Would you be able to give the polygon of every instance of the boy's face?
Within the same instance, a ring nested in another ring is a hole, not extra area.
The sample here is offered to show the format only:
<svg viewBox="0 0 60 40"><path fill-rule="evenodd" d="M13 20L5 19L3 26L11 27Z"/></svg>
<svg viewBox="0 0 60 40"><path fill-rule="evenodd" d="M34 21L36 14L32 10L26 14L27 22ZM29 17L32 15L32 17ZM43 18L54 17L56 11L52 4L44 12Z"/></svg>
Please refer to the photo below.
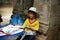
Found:
<svg viewBox="0 0 60 40"><path fill-rule="evenodd" d="M28 13L29 18L32 18L30 19L34 18L34 14L31 12Z"/></svg>

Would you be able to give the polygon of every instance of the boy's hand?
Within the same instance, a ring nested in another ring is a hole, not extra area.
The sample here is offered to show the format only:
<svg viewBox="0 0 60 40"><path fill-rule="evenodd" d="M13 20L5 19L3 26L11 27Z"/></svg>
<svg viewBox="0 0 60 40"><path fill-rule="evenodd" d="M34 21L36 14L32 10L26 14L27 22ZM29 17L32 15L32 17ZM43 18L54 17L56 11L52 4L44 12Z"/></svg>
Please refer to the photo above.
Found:
<svg viewBox="0 0 60 40"><path fill-rule="evenodd" d="M32 27L27 26L26 28L31 29L29 30L36 31L31 28Z"/></svg>
<svg viewBox="0 0 60 40"><path fill-rule="evenodd" d="M30 28L28 25L26 28Z"/></svg>

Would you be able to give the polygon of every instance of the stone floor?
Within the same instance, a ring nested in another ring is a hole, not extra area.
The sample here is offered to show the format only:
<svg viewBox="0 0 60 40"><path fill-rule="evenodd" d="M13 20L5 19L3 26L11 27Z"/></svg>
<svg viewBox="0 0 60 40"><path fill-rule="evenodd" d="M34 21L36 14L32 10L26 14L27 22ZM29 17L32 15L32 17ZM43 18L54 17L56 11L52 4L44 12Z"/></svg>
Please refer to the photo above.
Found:
<svg viewBox="0 0 60 40"><path fill-rule="evenodd" d="M46 40L47 37L43 35L37 35L36 40Z"/></svg>

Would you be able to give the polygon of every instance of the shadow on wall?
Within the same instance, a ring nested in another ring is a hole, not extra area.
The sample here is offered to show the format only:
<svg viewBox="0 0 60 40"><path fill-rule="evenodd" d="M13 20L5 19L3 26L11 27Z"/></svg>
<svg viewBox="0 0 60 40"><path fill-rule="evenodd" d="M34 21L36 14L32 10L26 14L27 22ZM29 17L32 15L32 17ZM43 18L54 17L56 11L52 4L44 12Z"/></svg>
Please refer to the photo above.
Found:
<svg viewBox="0 0 60 40"><path fill-rule="evenodd" d="M1 7L0 9L0 13L2 16L3 22L0 24L3 25L9 23L11 15L12 15L13 7L12 6L10 7Z"/></svg>

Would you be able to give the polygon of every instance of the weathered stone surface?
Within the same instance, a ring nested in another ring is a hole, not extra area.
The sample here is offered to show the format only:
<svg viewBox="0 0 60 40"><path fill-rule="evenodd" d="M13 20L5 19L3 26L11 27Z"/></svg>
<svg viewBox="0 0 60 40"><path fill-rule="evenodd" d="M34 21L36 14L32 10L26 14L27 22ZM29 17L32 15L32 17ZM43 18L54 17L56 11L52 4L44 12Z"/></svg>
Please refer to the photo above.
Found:
<svg viewBox="0 0 60 40"><path fill-rule="evenodd" d="M50 18L50 23L49 27L47 40L60 40L60 36L59 33L60 35L60 30L58 30L60 27L59 28L60 24L60 8L59 10L60 6L60 5L57 4L59 4L59 0L51 0L51 11L50 15L51 13Z"/></svg>

